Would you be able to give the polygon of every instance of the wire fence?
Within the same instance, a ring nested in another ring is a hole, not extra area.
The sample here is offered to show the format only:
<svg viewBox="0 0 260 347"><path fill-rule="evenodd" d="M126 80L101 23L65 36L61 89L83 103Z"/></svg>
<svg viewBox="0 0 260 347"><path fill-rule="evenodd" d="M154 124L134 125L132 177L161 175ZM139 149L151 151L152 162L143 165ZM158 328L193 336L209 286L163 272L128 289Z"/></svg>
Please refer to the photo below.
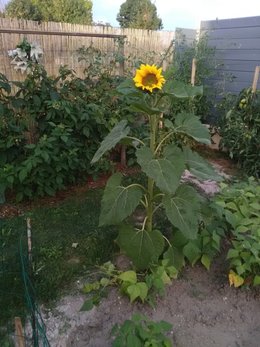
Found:
<svg viewBox="0 0 260 347"><path fill-rule="evenodd" d="M16 246L10 246L13 244L13 236L11 231L2 226L0 220L0 245L1 249L0 260L0 347L11 347L15 346L24 347L50 347L46 333L45 325L37 302L37 297L34 289L33 280L32 258L30 243L30 236L28 228L26 233L26 227L23 234L18 236Z"/></svg>

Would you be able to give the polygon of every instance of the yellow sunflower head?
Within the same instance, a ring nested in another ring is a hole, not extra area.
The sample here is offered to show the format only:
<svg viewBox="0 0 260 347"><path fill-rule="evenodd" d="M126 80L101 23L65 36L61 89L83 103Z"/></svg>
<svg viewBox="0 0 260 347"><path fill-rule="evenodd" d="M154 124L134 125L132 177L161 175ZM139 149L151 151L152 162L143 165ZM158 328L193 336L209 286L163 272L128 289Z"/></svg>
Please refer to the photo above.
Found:
<svg viewBox="0 0 260 347"><path fill-rule="evenodd" d="M153 65L147 65L141 64L140 69L136 70L136 74L134 78L133 79L135 83L135 87L142 88L142 90L147 90L151 92L155 89L161 89L163 85L165 82L165 80L161 73L162 72L162 68L158 68L157 66Z"/></svg>

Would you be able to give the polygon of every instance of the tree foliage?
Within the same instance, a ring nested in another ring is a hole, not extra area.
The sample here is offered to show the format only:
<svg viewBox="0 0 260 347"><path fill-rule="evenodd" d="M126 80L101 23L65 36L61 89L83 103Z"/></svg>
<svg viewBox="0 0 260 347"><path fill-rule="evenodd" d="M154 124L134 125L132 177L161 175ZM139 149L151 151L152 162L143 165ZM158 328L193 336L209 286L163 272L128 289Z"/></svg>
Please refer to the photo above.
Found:
<svg viewBox="0 0 260 347"><path fill-rule="evenodd" d="M119 12L117 16L117 20L122 28L132 28L143 29L158 30L163 28L162 21L157 14L157 9L155 5L149 0L126 0L121 6Z"/></svg>
<svg viewBox="0 0 260 347"><path fill-rule="evenodd" d="M33 2L33 0L12 0L6 5L5 10L5 12L8 17L15 17L20 19L35 20L37 21L42 20L42 16L38 7Z"/></svg>
<svg viewBox="0 0 260 347"><path fill-rule="evenodd" d="M40 0L11 0L7 5L5 9L5 13L10 17L15 17L25 19L43 21L48 21L65 22L79 24L92 24L92 0L48 0L44 1Z"/></svg>

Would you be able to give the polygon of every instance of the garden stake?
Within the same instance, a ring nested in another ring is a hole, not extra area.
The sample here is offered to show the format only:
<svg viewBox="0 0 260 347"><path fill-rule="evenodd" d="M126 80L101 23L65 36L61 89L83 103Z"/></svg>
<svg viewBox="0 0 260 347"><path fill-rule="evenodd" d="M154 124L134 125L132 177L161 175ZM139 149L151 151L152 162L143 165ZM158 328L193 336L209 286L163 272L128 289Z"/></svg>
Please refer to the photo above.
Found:
<svg viewBox="0 0 260 347"><path fill-rule="evenodd" d="M254 77L252 85L252 92L255 93L256 93L258 80L259 79L260 67L260 66L256 66L255 70Z"/></svg>
<svg viewBox="0 0 260 347"><path fill-rule="evenodd" d="M16 341L15 346L18 347L25 347L25 342L24 337L22 324L21 319L20 317L15 317L14 319L15 327L15 331Z"/></svg>
<svg viewBox="0 0 260 347"><path fill-rule="evenodd" d="M27 237L28 251L28 255L30 268L32 265L32 252L31 254L32 249L32 245L31 230L31 219L29 218L26 219L27 225Z"/></svg>
<svg viewBox="0 0 260 347"><path fill-rule="evenodd" d="M29 218L26 219L27 225L27 241L28 247L29 273L29 277L32 278L33 271L32 258L32 242L31 223L31 219ZM38 343L38 334L36 326L35 304L33 304L33 308L31 316L32 321L33 335L33 341L34 347L37 347Z"/></svg>
<svg viewBox="0 0 260 347"><path fill-rule="evenodd" d="M192 63L191 79L191 85L194 86L195 84L196 73L197 61L195 58L193 58Z"/></svg>

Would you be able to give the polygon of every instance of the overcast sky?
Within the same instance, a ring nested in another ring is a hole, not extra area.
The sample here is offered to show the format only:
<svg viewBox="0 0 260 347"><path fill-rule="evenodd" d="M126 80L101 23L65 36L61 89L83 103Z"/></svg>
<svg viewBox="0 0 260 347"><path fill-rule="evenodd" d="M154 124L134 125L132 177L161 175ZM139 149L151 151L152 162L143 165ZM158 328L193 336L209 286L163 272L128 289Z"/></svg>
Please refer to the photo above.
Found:
<svg viewBox="0 0 260 347"><path fill-rule="evenodd" d="M161 18L164 26L164 30L175 30L176 27L198 29L201 20L207 20L245 17L260 16L260 0L153 0L157 8L158 14ZM93 0L93 18L95 22L100 21L109 23L114 26L120 26L116 20L116 16L119 11L121 4L126 0ZM0 6L6 3L8 0L0 0Z"/></svg>
<svg viewBox="0 0 260 347"><path fill-rule="evenodd" d="M176 27L191 28L198 29L201 20L208 20L232 18L258 16L260 16L260 0L157 0L153 1L157 7L157 11L163 22L164 30L175 30ZM93 16L95 21L101 21L108 22L114 26L118 26L118 22L116 20L116 16L119 11L121 4L126 0L93 0Z"/></svg>

